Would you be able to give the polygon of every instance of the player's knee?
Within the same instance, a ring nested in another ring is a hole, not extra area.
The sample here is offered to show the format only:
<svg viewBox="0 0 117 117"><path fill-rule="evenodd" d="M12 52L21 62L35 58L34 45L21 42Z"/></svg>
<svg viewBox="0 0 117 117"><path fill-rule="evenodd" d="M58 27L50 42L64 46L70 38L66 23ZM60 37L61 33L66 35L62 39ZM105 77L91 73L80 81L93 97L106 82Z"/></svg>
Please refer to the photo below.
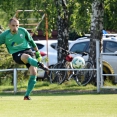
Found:
<svg viewBox="0 0 117 117"><path fill-rule="evenodd" d="M30 66L29 70L31 75L33 75L37 76L37 68L32 66Z"/></svg>
<svg viewBox="0 0 117 117"><path fill-rule="evenodd" d="M31 56L27 54L22 54L21 59L24 63L27 63L28 62L28 58Z"/></svg>

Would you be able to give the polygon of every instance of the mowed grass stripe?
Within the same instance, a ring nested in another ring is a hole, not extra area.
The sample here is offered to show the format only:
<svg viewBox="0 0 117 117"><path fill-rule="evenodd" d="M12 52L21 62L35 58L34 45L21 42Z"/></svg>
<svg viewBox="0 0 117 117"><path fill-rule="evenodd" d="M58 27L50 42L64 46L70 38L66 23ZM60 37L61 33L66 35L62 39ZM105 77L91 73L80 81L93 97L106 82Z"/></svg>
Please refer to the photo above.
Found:
<svg viewBox="0 0 117 117"><path fill-rule="evenodd" d="M29 117L70 117L79 117L77 116L84 117L117 117L117 95L115 94L101 95L103 94L99 94L95 95L81 95L61 96L31 96L32 100L28 101L24 101L22 96L0 96L0 117L24 117L22 116Z"/></svg>

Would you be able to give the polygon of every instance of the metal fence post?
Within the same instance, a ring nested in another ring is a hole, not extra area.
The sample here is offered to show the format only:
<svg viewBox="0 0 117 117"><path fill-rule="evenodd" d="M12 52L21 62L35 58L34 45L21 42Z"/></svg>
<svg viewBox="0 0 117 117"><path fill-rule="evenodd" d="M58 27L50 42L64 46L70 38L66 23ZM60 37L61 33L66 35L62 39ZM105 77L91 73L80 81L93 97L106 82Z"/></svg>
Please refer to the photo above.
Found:
<svg viewBox="0 0 117 117"><path fill-rule="evenodd" d="M103 63L102 58L103 60L102 54L100 54L100 58L101 70L101 77L100 81L101 83L101 87L103 87L103 74L102 76L103 72Z"/></svg>
<svg viewBox="0 0 117 117"><path fill-rule="evenodd" d="M100 48L99 44L99 40L96 40L96 60L97 74L97 93L101 92L100 91L100 53L99 48Z"/></svg>
<svg viewBox="0 0 117 117"><path fill-rule="evenodd" d="M15 67L13 71L14 71L14 78L13 76L14 80L14 93L18 92L17 91L17 69Z"/></svg>

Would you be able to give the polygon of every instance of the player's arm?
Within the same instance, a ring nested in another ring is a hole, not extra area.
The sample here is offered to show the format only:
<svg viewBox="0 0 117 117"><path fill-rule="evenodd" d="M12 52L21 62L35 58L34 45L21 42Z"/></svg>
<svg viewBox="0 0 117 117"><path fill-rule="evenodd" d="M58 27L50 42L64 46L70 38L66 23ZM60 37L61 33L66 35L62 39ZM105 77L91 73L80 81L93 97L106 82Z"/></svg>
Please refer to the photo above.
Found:
<svg viewBox="0 0 117 117"><path fill-rule="evenodd" d="M42 59L40 52L38 49L38 48L33 39L27 30L26 32L26 38L33 48L36 52L35 53L36 57L38 60L39 61L43 60Z"/></svg>
<svg viewBox="0 0 117 117"><path fill-rule="evenodd" d="M37 46L34 41L30 34L26 29L25 32L25 37L26 39L34 49L38 49Z"/></svg>

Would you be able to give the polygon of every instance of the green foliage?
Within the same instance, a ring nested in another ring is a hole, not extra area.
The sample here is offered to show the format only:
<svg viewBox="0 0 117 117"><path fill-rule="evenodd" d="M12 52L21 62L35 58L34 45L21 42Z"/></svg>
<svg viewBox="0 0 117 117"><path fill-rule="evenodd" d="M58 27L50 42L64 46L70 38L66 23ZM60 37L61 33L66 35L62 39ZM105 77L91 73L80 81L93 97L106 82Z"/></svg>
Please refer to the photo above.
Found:
<svg viewBox="0 0 117 117"><path fill-rule="evenodd" d="M117 25L116 27L117 23L117 10L116 6L117 2L116 0L110 0L112 1L106 0L105 3L105 10L104 21L104 25L105 29L110 30L112 30L117 31Z"/></svg>
<svg viewBox="0 0 117 117"><path fill-rule="evenodd" d="M29 22L27 19L31 17L36 18L35 22L39 22L41 17L42 17L42 14L46 13L48 17L48 27L49 27L48 31L51 32L56 29L57 17L57 11L55 3L57 1L53 0L29 0L9 0L0 0L1 5L0 6L2 13L4 13L3 19L7 22L9 18L14 16L17 10L21 9L24 10L34 10L34 12L33 13L29 12L25 12L19 13L19 17L21 20L21 22L25 24ZM78 33L76 34L82 35L85 33L89 33L90 31L90 26L91 20L90 16L92 11L91 12L91 8L92 0L70 0L66 2L68 2L69 16L70 32L74 31ZM117 1L115 0L104 0L105 15L104 16L104 25L105 29L112 30L117 30L117 26L116 28L117 22L117 11L116 7ZM43 19L43 21L39 27L41 30L45 31L45 22ZM38 10L43 10L43 13L38 12ZM6 24L1 23L2 25L7 26ZM31 26L27 28L32 28ZM0 20L0 22L4 22L2 21ZM23 25L25 26L27 25ZM26 20L23 20L24 19Z"/></svg>
<svg viewBox="0 0 117 117"><path fill-rule="evenodd" d="M5 45L1 45L3 46L0 46L0 69L4 70L2 69L7 69L22 68L27 68L23 65L20 65L15 63L13 60L11 55L9 54L8 53L6 49ZM0 72L0 84L13 84L13 71L2 71L4 72ZM22 71L18 71L19 75L18 73L18 80L19 82L22 78L26 78L27 80L28 76L28 71L26 71L22 74L21 75Z"/></svg>
<svg viewBox="0 0 117 117"><path fill-rule="evenodd" d="M70 26L71 30L75 30L79 35L83 35L84 33L88 33L90 28L90 19L91 21L90 16L90 10L91 8L90 3L85 2L79 3L78 2L74 3L71 7L73 8L69 8L74 10L72 12L74 13L71 13L70 22L71 20L71 25Z"/></svg>
<svg viewBox="0 0 117 117"><path fill-rule="evenodd" d="M32 23L37 23L41 21L43 14L47 14L48 22L48 30L50 35L52 31L57 29L57 10L61 10L62 9L57 9L55 4L56 2L56 0L12 0L0 0L0 25L5 29L7 29L7 23L9 19L15 15L17 10L23 10L22 12L19 12L17 17L19 18L21 23L24 24L23 27L30 28L32 28L32 30L35 34L36 33L35 26L28 26L25 24ZM91 9L91 5L93 0L70 0L68 1L66 0L68 4L67 3L67 8L69 12L69 25L70 39L73 40L77 38L77 36L81 36L85 34L83 33L89 33L90 31L91 18L91 14L92 10ZM117 31L117 10L116 8L117 0L104 0L104 6L105 10L104 19L104 28L107 30L112 30ZM23 67L25 66L20 66L13 62L12 57L11 55L7 55L7 51L4 46L0 46L0 52L1 56L0 61L0 69L12 68L19 67ZM46 31L45 26L45 17L44 19L40 25L39 24L38 30L42 29L40 30ZM13 78L12 77L12 73L10 73L9 72L7 77ZM34 12L25 12L24 10L34 10ZM6 73L4 74L0 74L1 77L6 77L5 75L8 73ZM36 20L28 20L28 18L36 18ZM42 10L42 12L37 11L39 10ZM11 76L9 76L9 74L11 74Z"/></svg>
<svg viewBox="0 0 117 117"><path fill-rule="evenodd" d="M2 3L1 8L7 15L6 19L7 18L6 20L10 19L9 18L14 16L14 12L15 12L17 8L16 3L14 0L1 0L1 5Z"/></svg>

